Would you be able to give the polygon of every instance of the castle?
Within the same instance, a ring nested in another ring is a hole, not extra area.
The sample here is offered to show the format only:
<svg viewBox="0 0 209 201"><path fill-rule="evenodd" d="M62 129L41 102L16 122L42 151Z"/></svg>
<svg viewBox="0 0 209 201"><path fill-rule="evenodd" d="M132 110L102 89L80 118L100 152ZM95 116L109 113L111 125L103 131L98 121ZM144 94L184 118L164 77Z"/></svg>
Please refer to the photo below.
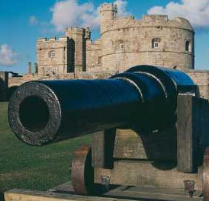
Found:
<svg viewBox="0 0 209 201"><path fill-rule="evenodd" d="M149 15L143 16L143 19L135 20L133 16L123 17L117 17L117 6L113 4L104 3L100 9L100 38L92 43L91 38L91 33L89 28L67 28L65 31L65 36L57 39L54 37L49 39L43 38L38 39L37 44L37 63L32 73L31 62L28 67L28 73L22 77L17 77L9 78L8 87L16 87L27 81L42 79L69 79L80 78L84 79L101 78L105 78L117 72L122 72L136 65L154 65L186 71L197 84L207 85L209 76L207 71L194 71L194 62L195 56L194 49L194 38L195 32L188 20L178 17L171 20L166 15ZM209 90L204 90L205 96L209 97Z"/></svg>
<svg viewBox="0 0 209 201"><path fill-rule="evenodd" d="M173 20L168 20L168 17L163 15L152 15L144 16L142 20L136 20L132 17L117 18L117 6L113 4L102 4L100 11L100 17L101 23L100 28L101 38L93 42L91 40L91 33L89 28L67 28L65 31L65 37L57 39L55 37L48 39L44 38L37 40L37 51L38 73L40 76L44 76L54 74L64 74L74 72L93 72L113 70L121 72L135 65L144 64L156 65L185 70L194 68L194 30L188 21L182 18L176 18Z"/></svg>

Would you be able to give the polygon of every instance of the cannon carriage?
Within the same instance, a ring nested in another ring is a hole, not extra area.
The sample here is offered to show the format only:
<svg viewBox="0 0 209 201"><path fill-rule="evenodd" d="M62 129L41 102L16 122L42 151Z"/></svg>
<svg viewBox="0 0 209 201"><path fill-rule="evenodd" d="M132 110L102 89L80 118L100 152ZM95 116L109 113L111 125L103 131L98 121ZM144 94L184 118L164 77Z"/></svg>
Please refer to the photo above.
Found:
<svg viewBox="0 0 209 201"><path fill-rule="evenodd" d="M13 131L18 138L29 145L39 146L78 136L94 133L92 147L82 147L75 152L72 164L72 185L75 193L83 195L104 195L109 197L152 200L187 200L191 199L209 201L209 149L208 130L207 126L208 114L208 102L198 96L198 88L187 74L181 71L151 66L136 66L123 73L113 76L109 79L101 80L75 80L41 81L29 82L24 84L16 90L10 100L9 107L9 122ZM117 195L113 193L115 186L123 186L127 187ZM132 188L137 189L133 192Z"/></svg>

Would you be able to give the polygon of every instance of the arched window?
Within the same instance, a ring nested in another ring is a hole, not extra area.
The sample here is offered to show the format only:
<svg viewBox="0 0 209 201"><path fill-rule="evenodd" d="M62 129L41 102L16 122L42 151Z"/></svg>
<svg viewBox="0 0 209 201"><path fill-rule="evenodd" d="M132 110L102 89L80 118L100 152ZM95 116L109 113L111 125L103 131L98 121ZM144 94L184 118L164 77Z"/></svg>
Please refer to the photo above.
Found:
<svg viewBox="0 0 209 201"><path fill-rule="evenodd" d="M159 38L156 38L152 39L152 48L159 48L159 44L161 41L161 39Z"/></svg>
<svg viewBox="0 0 209 201"><path fill-rule="evenodd" d="M49 56L48 54L49 58L55 58L56 54L54 50L50 50L52 51L49 51Z"/></svg>
<svg viewBox="0 0 209 201"><path fill-rule="evenodd" d="M185 44L185 51L190 52L191 52L191 42L190 41L186 41Z"/></svg>

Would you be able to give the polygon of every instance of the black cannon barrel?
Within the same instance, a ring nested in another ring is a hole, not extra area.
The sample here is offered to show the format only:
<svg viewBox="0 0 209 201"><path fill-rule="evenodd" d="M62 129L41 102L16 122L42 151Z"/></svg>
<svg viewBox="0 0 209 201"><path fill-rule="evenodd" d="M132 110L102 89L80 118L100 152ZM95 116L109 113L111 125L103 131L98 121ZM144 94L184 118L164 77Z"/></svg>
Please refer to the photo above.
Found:
<svg viewBox="0 0 209 201"><path fill-rule="evenodd" d="M88 80L67 80L45 81L36 81L28 82L22 85L15 91L10 100L9 105L9 122L13 131L19 139L28 144L33 145L42 145L51 142L91 133L96 131L118 127L127 125L131 126L136 124L143 129L149 129L151 130L158 129L166 125L173 117L175 113L177 97L178 93L192 92L194 84L190 77L180 71L151 66L136 66L125 72L111 77L110 79Z"/></svg>

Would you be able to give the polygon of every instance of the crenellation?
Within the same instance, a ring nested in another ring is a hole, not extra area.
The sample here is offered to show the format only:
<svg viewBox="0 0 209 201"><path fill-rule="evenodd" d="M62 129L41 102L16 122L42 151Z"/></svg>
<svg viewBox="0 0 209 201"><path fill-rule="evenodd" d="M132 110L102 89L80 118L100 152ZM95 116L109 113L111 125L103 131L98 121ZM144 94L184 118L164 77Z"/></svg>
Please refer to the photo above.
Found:
<svg viewBox="0 0 209 201"><path fill-rule="evenodd" d="M103 11L112 11L112 10L116 12L117 12L117 5L112 3L103 3L102 5L101 3L100 10Z"/></svg>
<svg viewBox="0 0 209 201"><path fill-rule="evenodd" d="M86 35L91 34L89 33L90 31L88 27L86 28L72 27L68 28L66 28L65 33L67 34L65 35L71 38L71 35L75 34L84 36L86 32Z"/></svg>
<svg viewBox="0 0 209 201"><path fill-rule="evenodd" d="M167 22L168 20L168 16L166 15L144 15L142 19L142 21L147 23L152 22Z"/></svg>
<svg viewBox="0 0 209 201"><path fill-rule="evenodd" d="M62 37L58 38L58 41L65 41L65 42L69 40L69 38L67 37Z"/></svg>
<svg viewBox="0 0 209 201"><path fill-rule="evenodd" d="M172 20L169 21L172 21L174 24L174 22L178 22L179 23L178 26L183 27L181 28L187 29L193 32L194 32L194 29L188 20L184 18L180 17L177 17Z"/></svg>
<svg viewBox="0 0 209 201"><path fill-rule="evenodd" d="M85 35L84 36L86 40L90 40L91 38L91 32L89 27L86 27L85 30Z"/></svg>
<svg viewBox="0 0 209 201"><path fill-rule="evenodd" d="M52 37L48 39L50 40L48 41L56 41L56 37Z"/></svg>
<svg viewBox="0 0 209 201"><path fill-rule="evenodd" d="M47 41L47 38L45 37L41 37L43 38L38 38L37 42L43 42Z"/></svg>

